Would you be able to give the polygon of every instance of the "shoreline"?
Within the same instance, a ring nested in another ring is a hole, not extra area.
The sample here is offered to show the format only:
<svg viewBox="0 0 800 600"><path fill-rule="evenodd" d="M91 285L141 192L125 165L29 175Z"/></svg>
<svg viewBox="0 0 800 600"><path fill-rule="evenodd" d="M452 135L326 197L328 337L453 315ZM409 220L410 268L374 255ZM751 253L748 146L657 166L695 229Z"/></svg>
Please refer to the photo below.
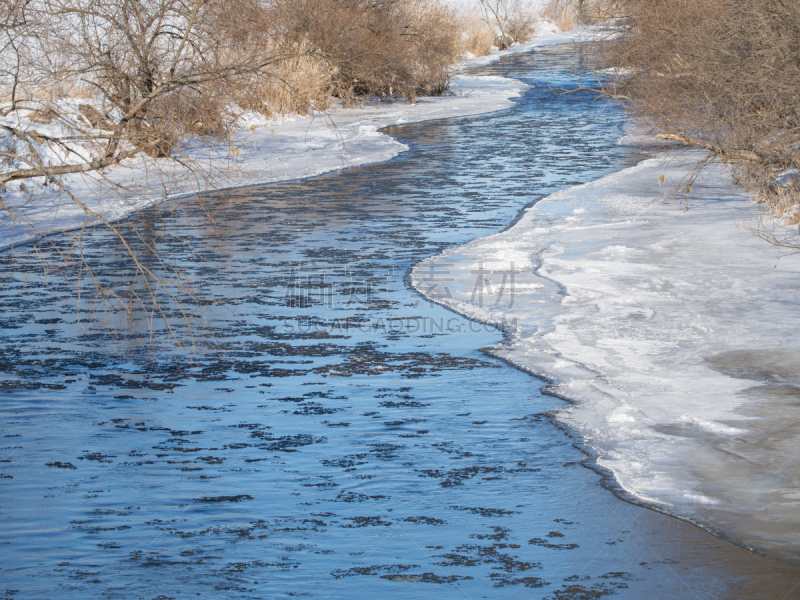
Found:
<svg viewBox="0 0 800 600"><path fill-rule="evenodd" d="M577 29L572 32L545 32L529 42L482 57L469 58L456 65L447 95L420 97L414 103L365 101L356 108L338 107L306 117L292 116L269 120L257 114L239 123L239 129L228 142L191 141L185 150L194 170L181 169L172 163L163 168L157 160L142 156L126 164L109 168L106 174L90 173L65 177L65 184L76 197L110 222L120 222L134 213L151 206L203 194L312 177L344 169L388 160L407 150L406 146L380 130L396 125L489 113L509 108L528 86L517 79L463 74L466 69L490 63L505 56L528 51L538 47L573 43L591 34L589 29ZM5 251L49 235L91 227L99 224L64 195L35 184L30 202L17 183L7 185L4 203L18 212L18 219L0 221L0 251ZM108 182L122 186L123 195Z"/></svg>
<svg viewBox="0 0 800 600"><path fill-rule="evenodd" d="M659 503L650 502L625 489L618 481L614 471L598 464L599 452L584 442L583 436L579 430L558 418L559 407L555 407L541 414L547 418L551 425L564 432L572 441L572 445L586 456L580 461L582 466L596 473L600 479L600 485L620 500L655 512L666 517L676 519L700 530L718 539L759 557L777 561L792 567L800 567L800 560L789 560L783 557L770 555L757 548L750 546L731 537L723 531L691 518L665 510ZM409 289L417 293L420 297L437 305L454 314L492 328L503 335L503 340L496 346L487 346L478 349L484 355L525 373L541 382L540 393L555 398L568 405L576 405L578 401L557 391L560 382L540 372L537 372L499 352L502 346L514 342L514 331L503 323L465 314L433 296L427 295L413 283L413 273L415 269L430 259L426 259L409 267L404 275L403 279ZM528 203L500 233L505 232L513 228L526 210L548 196L542 196L532 202Z"/></svg>
<svg viewBox="0 0 800 600"><path fill-rule="evenodd" d="M417 265L410 277L416 290L426 296L420 273L435 259L456 264L453 299L430 298L465 316L497 326L506 322L504 342L484 351L545 381L543 392L572 403L547 415L567 429L605 485L620 498L684 520L736 545L797 564L797 547L793 534L800 525L792 513L793 499L783 489L793 489L796 472L761 475L763 486L752 486L738 475L742 467L728 455L743 456L762 468L785 456L758 441L774 433L776 425L753 419L754 406L769 400L759 372L745 378L727 363L750 350L757 356L768 345L792 349L791 315L793 282L800 278L800 261L786 256L775 271L754 236L742 236L735 228L754 207L727 179L727 169L715 164L696 184L686 213L676 202L666 202L657 180L665 172L673 186L684 179L693 164L691 151L678 156L661 154L593 182L556 192L524 210L524 215L503 231L448 250ZM517 294L522 307L488 308L469 301L469 273L503 263L511 257L523 262L517 277L518 285L533 292ZM755 323L748 328L736 316L747 315L748 293L777 282ZM722 254L720 265L709 271L685 251L676 265L670 251L693 242L710 255ZM769 393L791 393L798 388L791 375L783 375ZM713 287L720 269L732 293L712 289L710 299L695 282ZM682 315L699 305L702 337ZM766 324L778 316L784 324L782 336ZM666 289L632 291L654 280ZM761 508L770 511L768 517L749 517ZM721 333L734 326L741 330L732 334ZM734 262L726 269L722 257ZM754 402L745 396L760 393ZM703 246L703 234L712 239Z"/></svg>
<svg viewBox="0 0 800 600"><path fill-rule="evenodd" d="M612 470L598 464L599 452L583 442L583 437L579 430L560 420L557 414L561 407L556 407L541 414L547 418L551 425L564 432L572 441L572 445L584 454L585 458L580 461L582 466L596 473L600 479L600 485L622 501L644 508L691 525L714 537L755 555L778 561L792 567L800 567L800 560L791 560L778 556L773 556L728 536L724 531L682 515L669 512L656 503L640 498L626 489L620 484ZM478 348L481 353L510 367L523 372L541 382L540 393L555 398L569 405L577 404L576 400L558 392L559 381L538 373L498 352L498 347L513 341L514 337L513 331L503 324L466 315L454 309L447 304L426 295L412 284L412 273L417 265L411 265L404 276L404 280L410 289L417 293L424 299L430 301L455 314L481 324L490 326L503 335L503 339L497 347L489 346ZM510 225L505 231L514 225Z"/></svg>

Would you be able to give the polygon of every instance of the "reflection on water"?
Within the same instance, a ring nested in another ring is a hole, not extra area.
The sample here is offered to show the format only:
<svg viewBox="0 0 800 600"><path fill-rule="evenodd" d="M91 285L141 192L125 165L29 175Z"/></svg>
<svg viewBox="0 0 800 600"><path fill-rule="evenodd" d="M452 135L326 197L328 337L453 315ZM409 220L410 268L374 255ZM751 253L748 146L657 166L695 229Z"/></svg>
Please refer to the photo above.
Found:
<svg viewBox="0 0 800 600"><path fill-rule="evenodd" d="M209 325L213 349L193 357L165 353L147 358L148 327L120 342L77 322L71 288L57 279L44 286L35 259L17 255L17 273L8 266L3 277L2 416L0 523L2 590L10 597L264 598L277 596L422 598L595 598L604 596L733 598L782 597L794 585L792 569L752 556L682 523L616 500L580 462L582 456L544 414L558 400L539 394L539 382L479 352L502 336L421 299L403 281L410 265L449 246L503 228L521 206L554 189L593 179L629 163L624 150L614 146L620 114L581 95L557 96L547 86L569 84L579 64L573 49L556 48L507 58L486 71L520 76L535 85L514 109L498 114L391 128L413 150L389 162L309 180L229 192L174 211L152 210L149 221L131 223L147 240L166 245L156 230L176 231L184 238L171 249L202 296L219 302L188 317ZM109 286L131 268L126 255L111 236L97 231L85 248ZM191 243L207 262L188 262ZM446 287L446 264L431 279ZM216 227L207 226L203 211L214 213ZM156 329L156 344L170 342Z"/></svg>

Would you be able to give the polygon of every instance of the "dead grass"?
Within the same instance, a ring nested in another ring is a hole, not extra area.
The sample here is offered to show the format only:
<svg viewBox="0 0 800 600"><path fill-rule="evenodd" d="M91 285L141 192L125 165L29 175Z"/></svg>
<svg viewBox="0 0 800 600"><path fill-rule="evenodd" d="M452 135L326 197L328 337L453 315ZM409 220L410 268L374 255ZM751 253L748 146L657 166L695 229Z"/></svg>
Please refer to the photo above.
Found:
<svg viewBox="0 0 800 600"><path fill-rule="evenodd" d="M452 10L435 0L275 0L273 21L285 44L306 45L316 51L326 67L325 74L329 81L331 94L348 103L360 96L377 96L383 98L413 98L418 95L442 93L446 89L452 65L460 59L461 43L456 17Z"/></svg>
<svg viewBox="0 0 800 600"><path fill-rule="evenodd" d="M800 224L800 180L796 172L792 175L782 175L779 168L766 169L763 164L747 162L735 162L732 166L735 183L750 191L752 201L761 205L781 223L788 226L795 226Z"/></svg>
<svg viewBox="0 0 800 600"><path fill-rule="evenodd" d="M623 1L617 0L552 0L540 11L543 17L552 21L563 31L569 31L582 24L596 24L616 18L626 14Z"/></svg>
<svg viewBox="0 0 800 600"><path fill-rule="evenodd" d="M563 31L569 31L575 28L579 23L577 10L573 10L571 6L565 6L563 1L556 0L545 5L541 12L542 17L551 21Z"/></svg>
<svg viewBox="0 0 800 600"><path fill-rule="evenodd" d="M468 52L476 56L484 56L490 53L494 44L495 33L480 15L472 11L462 17L461 26L463 33L463 48L465 52Z"/></svg>
<svg viewBox="0 0 800 600"><path fill-rule="evenodd" d="M755 201L762 204L781 224L794 225L800 224L800 184L795 180L775 181L782 174L800 172L800 48L797 44L800 19L797 3L778 0L624 0L629 17L620 38L600 44L602 66L619 67L605 90L620 99L640 125L658 137L708 151L700 167L714 157L733 165L736 182L750 191ZM800 250L796 237L789 243L765 236L778 246Z"/></svg>
<svg viewBox="0 0 800 600"><path fill-rule="evenodd" d="M769 212L776 216L784 225L796 225L800 224L800 184L795 181L786 185L778 186L766 186L756 198L757 202L764 203Z"/></svg>
<svg viewBox="0 0 800 600"><path fill-rule="evenodd" d="M270 70L267 77L254 78L249 84L234 91L234 98L237 104L243 108L256 111L269 117L290 113L304 115L309 114L314 110L324 110L328 108L333 89L332 75L330 66L318 56L302 55L282 61Z"/></svg>

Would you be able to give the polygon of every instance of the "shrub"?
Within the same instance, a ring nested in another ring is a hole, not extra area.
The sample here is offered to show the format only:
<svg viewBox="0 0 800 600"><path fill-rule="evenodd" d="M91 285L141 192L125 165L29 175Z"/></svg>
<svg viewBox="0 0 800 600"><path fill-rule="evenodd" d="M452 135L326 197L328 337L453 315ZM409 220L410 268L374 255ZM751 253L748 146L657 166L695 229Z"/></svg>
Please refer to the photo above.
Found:
<svg viewBox="0 0 800 600"><path fill-rule="evenodd" d="M451 67L460 57L460 37L453 12L432 0L275 0L274 13L279 37L289 43L300 45L306 44L315 49L326 63L332 93L346 102L352 101L356 96L371 95L382 97L402 96L412 98L417 95L442 93L446 89Z"/></svg>
<svg viewBox="0 0 800 600"><path fill-rule="evenodd" d="M536 15L531 5L523 0L479 0L484 20L496 33L493 44L501 50L506 49L515 43L525 42L532 37L534 24L536 20Z"/></svg>
<svg viewBox="0 0 800 600"><path fill-rule="evenodd" d="M333 85L330 68L323 59L301 46L298 56L281 61L270 68L265 77L255 77L235 91L234 98L237 105L243 108L257 111L269 117L286 113L307 114L314 110L324 110L328 108L329 100L333 91Z"/></svg>
<svg viewBox="0 0 800 600"><path fill-rule="evenodd" d="M605 63L622 68L609 90L621 98L637 120L652 132L664 138L708 150L709 154L736 163L740 181L752 190L755 197L788 223L800 222L797 207L800 201L796 185L773 186L778 174L800 170L800 36L800 11L796 2L781 0L631 0L629 25L621 38L604 44Z"/></svg>
<svg viewBox="0 0 800 600"><path fill-rule="evenodd" d="M563 31L568 31L582 24L596 24L614 19L626 14L625 0L550 0L542 11L542 16L552 21Z"/></svg>
<svg viewBox="0 0 800 600"><path fill-rule="evenodd" d="M462 18L463 40L463 47L465 51L477 56L483 56L487 55L491 52L496 34L481 16L474 12L471 12Z"/></svg>

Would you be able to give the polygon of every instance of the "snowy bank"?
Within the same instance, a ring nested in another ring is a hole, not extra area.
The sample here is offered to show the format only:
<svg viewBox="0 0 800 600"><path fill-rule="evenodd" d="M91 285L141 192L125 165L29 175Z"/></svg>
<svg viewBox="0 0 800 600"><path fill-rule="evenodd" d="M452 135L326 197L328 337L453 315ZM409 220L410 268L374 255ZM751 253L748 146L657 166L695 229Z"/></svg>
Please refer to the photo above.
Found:
<svg viewBox="0 0 800 600"><path fill-rule="evenodd" d="M575 431L600 468L611 472L623 491L652 506L692 520L740 542L796 558L800 555L800 422L800 327L797 316L800 305L800 256L776 260L772 247L746 231L760 212L741 191L733 188L727 167L714 163L695 183L687 206L666 196L690 172L698 155L692 152L681 155L647 159L636 166L588 184L557 192L528 208L512 228L447 251L415 267L412 277L415 288L457 311L482 321L506 323L508 340L492 350L498 356L554 382L553 391L575 403L554 411L555 417ZM431 272L448 273L447 285L430 283Z"/></svg>
<svg viewBox="0 0 800 600"><path fill-rule="evenodd" d="M294 117L272 122L254 112L239 121L237 133L226 144L196 141L183 151L186 161L193 164L193 171L182 169L178 165L140 155L137 159L107 170L102 174L94 173L65 176L63 180L72 194L89 208L111 221L119 220L139 209L168 197L179 197L198 192L308 177L343 168L387 160L407 149L405 145L380 132L385 127L413 122L486 113L508 108L527 86L520 81L502 77L469 75L461 73L453 77L449 96L419 98L415 103L367 102L359 108L341 108L309 117ZM0 212L0 249L6 249L47 233L79 228L91 222L82 208L55 190L28 180L9 183L1 199L6 207L13 210L17 220L12 220L9 210ZM465 61L458 66L460 71L489 62L509 53L524 52L538 46L569 43L586 34L586 29L564 34L551 24L542 28L542 34L530 42L505 51ZM26 124L33 132L48 133L46 125L32 120Z"/></svg>

